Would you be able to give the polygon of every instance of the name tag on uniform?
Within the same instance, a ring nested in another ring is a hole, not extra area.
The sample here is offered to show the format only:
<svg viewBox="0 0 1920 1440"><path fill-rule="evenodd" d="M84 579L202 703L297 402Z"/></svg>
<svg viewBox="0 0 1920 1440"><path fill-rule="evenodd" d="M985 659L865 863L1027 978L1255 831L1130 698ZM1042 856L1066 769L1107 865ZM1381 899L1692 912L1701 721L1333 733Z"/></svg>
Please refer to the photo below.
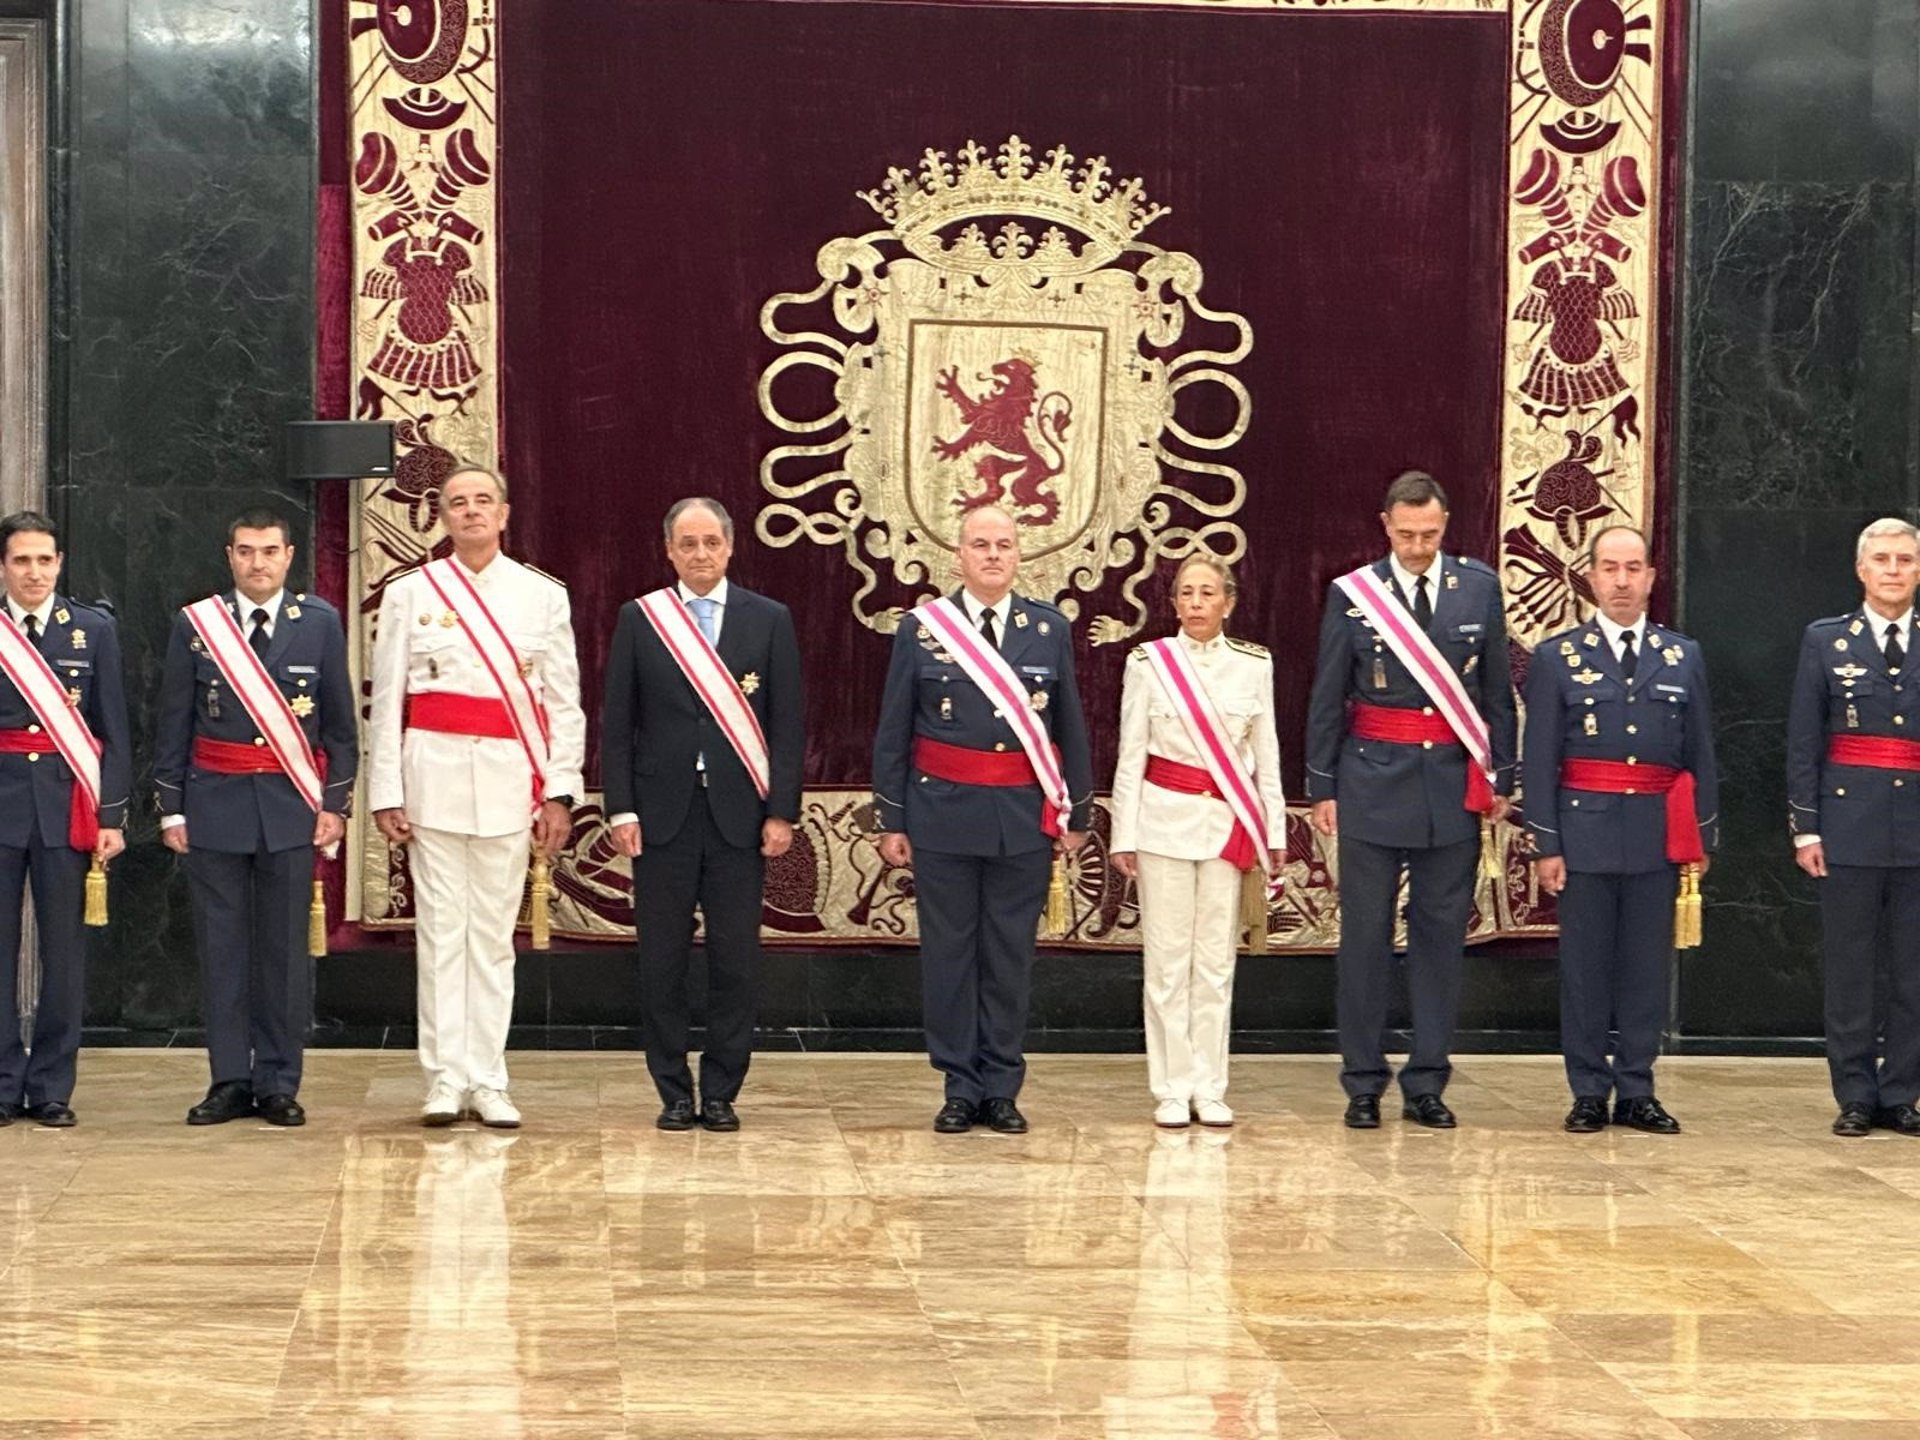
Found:
<svg viewBox="0 0 1920 1440"><path fill-rule="evenodd" d="M1656 691L1667 693L1683 697L1688 693L1686 687L1660 683L1656 683L1654 687Z"/></svg>
<svg viewBox="0 0 1920 1440"><path fill-rule="evenodd" d="M1461 624L1453 627L1455 633L1463 635L1472 635L1482 633L1485 627L1483 623L1476 622Z"/></svg>
<svg viewBox="0 0 1920 1440"><path fill-rule="evenodd" d="M288 665L283 667L285 673L292 675L314 675L319 673L319 667L307 665Z"/></svg>

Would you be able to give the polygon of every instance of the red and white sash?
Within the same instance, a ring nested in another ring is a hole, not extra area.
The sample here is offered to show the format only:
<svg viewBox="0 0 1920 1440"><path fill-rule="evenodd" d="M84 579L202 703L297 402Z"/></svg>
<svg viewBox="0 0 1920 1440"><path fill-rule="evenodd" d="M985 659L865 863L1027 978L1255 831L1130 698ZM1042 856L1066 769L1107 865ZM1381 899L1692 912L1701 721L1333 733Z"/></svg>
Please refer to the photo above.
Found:
<svg viewBox="0 0 1920 1440"><path fill-rule="evenodd" d="M1028 693L998 650L987 645L955 600L943 596L915 609L912 614L954 658L967 677L989 698L1014 730L1043 793L1043 826L1051 836L1062 832L1072 807L1070 795L1047 729L1029 703Z"/></svg>
<svg viewBox="0 0 1920 1440"><path fill-rule="evenodd" d="M324 788L316 758L304 731L286 699L243 634L225 600L217 594L188 606L184 612L218 668L238 697L287 776L308 806L318 813L324 803Z"/></svg>
<svg viewBox="0 0 1920 1440"><path fill-rule="evenodd" d="M503 629L461 567L449 557L424 564L419 573L457 619L479 655L492 680L531 769L531 813L538 813L544 798L550 739L546 714L535 695L519 657Z"/></svg>
<svg viewBox="0 0 1920 1440"><path fill-rule="evenodd" d="M0 667L38 717L42 727L74 775L77 789L68 838L73 848L91 850L97 841L101 780L100 745L49 664L4 607L0 605Z"/></svg>
<svg viewBox="0 0 1920 1440"><path fill-rule="evenodd" d="M689 608L673 587L666 587L637 598L636 604L718 725L749 774L762 800L770 794L770 755L765 735L746 695L700 629Z"/></svg>
<svg viewBox="0 0 1920 1440"><path fill-rule="evenodd" d="M1260 869L1270 874L1272 845L1267 818L1251 772L1227 738L1225 725L1196 668L1177 640L1168 637L1143 646L1153 672L1177 711L1193 744L1202 757L1218 791L1253 842Z"/></svg>
<svg viewBox="0 0 1920 1440"><path fill-rule="evenodd" d="M1361 567L1336 581L1422 688L1466 750L1469 758L1492 784L1494 776L1490 733L1486 722L1473 705L1458 674L1371 567Z"/></svg>

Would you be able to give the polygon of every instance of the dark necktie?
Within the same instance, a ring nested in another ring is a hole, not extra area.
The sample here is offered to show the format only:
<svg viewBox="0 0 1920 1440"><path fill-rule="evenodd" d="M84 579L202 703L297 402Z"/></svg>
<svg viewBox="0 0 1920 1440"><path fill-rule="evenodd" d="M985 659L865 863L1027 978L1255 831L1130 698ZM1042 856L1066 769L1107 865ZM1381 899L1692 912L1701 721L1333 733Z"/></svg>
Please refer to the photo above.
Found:
<svg viewBox="0 0 1920 1440"><path fill-rule="evenodd" d="M249 643L257 655L264 659L269 645L269 636L267 630L268 615L264 608L254 608L250 617L252 628L249 638Z"/></svg>
<svg viewBox="0 0 1920 1440"><path fill-rule="evenodd" d="M1897 671L1902 667L1905 658L1904 649L1900 641L1897 623L1889 623L1887 627L1884 651L1890 670Z"/></svg>
<svg viewBox="0 0 1920 1440"><path fill-rule="evenodd" d="M982 613L980 625L980 631L989 646L998 649L998 640L996 632L994 610L985 608Z"/></svg>
<svg viewBox="0 0 1920 1440"><path fill-rule="evenodd" d="M1428 581L1426 575L1416 576L1413 613L1417 623L1422 630L1430 628L1433 615L1432 605L1428 593Z"/></svg>
<svg viewBox="0 0 1920 1440"><path fill-rule="evenodd" d="M40 630L38 616L30 613L23 618L26 637L37 647Z"/></svg>
<svg viewBox="0 0 1920 1440"><path fill-rule="evenodd" d="M1623 675L1630 681L1634 678L1637 662L1634 632L1630 630L1623 633L1620 664Z"/></svg>

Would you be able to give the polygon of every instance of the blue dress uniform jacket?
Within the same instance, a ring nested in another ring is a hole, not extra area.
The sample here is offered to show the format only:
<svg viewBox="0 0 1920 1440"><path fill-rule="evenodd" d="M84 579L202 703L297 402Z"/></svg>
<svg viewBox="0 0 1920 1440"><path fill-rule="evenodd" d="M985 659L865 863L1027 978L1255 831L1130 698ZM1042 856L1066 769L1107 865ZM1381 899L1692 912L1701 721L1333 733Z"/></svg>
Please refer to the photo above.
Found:
<svg viewBox="0 0 1920 1440"><path fill-rule="evenodd" d="M40 651L70 695L78 694L77 707L102 747L100 825L106 828L125 827L131 779L130 744L121 660L115 623L111 614L56 595L49 626L38 642ZM26 847L33 832L47 847L67 847L73 772L57 754L32 755L0 755L0 845ZM0 729L27 729L40 723L23 695L0 674Z"/></svg>
<svg viewBox="0 0 1920 1440"><path fill-rule="evenodd" d="M84 881L91 857L68 844L73 772L55 752L35 755L0 754L0 1001L9 1019L0 1025L0 1104L31 1105L70 1101L75 1080L85 991ZM111 614L56 594L38 647L102 746L99 822L103 828L125 828L131 772L128 721L116 626ZM31 880L40 935L41 981L30 1055L10 1017L17 976L22 886ZM0 729L29 729L40 722L13 684L0 675Z"/></svg>
<svg viewBox="0 0 1920 1440"><path fill-rule="evenodd" d="M191 764L195 737L240 744L262 744L262 735L182 610L175 616L162 678L154 767L158 809L164 814L184 814L192 848L243 854L284 851L311 845L315 817L288 777L279 773L241 775L207 772ZM289 593L283 600L263 664L292 709L317 757L325 755L324 810L348 815L358 766L357 720L341 615L330 603L316 596ZM243 605L231 592L222 597L245 633Z"/></svg>
<svg viewBox="0 0 1920 1440"><path fill-rule="evenodd" d="M915 897L919 920L924 1014L930 1063L944 1075L946 1098L971 1103L1017 1097L1025 1077L1024 1046L1036 928L1048 889L1052 841L1042 829L1042 795L1038 785L992 786L958 783L922 773L911 762L918 735L978 751L1021 754L1013 726L930 633L908 614L896 633L875 742L873 773L878 824L885 831L906 833L912 844ZM1092 777L1088 736L1076 683L1069 623L1054 606L1016 595L1010 598L999 649L1057 746L1071 804L1067 829L1090 828Z"/></svg>
<svg viewBox="0 0 1920 1440"><path fill-rule="evenodd" d="M1631 680L1597 620L1543 640L1532 656L1526 685L1527 717L1523 761L1525 819L1539 855L1565 858L1567 882L1559 897L1562 1048L1570 1090L1577 1099L1630 1101L1654 1096L1653 1070L1666 1022L1677 867L1667 859L1666 795L1618 794L1562 789L1559 776L1564 758L1676 767L1692 773L1703 846L1710 853L1718 844L1717 778L1706 671L1699 644L1665 627L1645 624Z"/></svg>
<svg viewBox="0 0 1920 1440"><path fill-rule="evenodd" d="M1460 746L1423 746L1357 739L1349 734L1350 702L1419 710L1432 704L1424 689L1337 585L1329 586L1308 713L1306 788L1308 802L1338 799L1340 832L1379 846L1422 847L1450 844L1478 838L1480 817L1463 809L1467 761ZM1497 794L1512 794L1517 731L1502 597L1495 571L1475 559L1442 555L1430 571L1437 579L1429 637L1454 670L1489 728ZM1372 568L1390 590L1393 584L1390 558L1383 558Z"/></svg>
<svg viewBox="0 0 1920 1440"><path fill-rule="evenodd" d="M1891 673L1878 633L1886 624L1861 610L1811 623L1804 633L1789 713L1787 782L1791 833L1820 835L1829 865L1864 867L1920 867L1920 777L1882 768L1832 764L1825 759L1829 735L1884 737L1920 742L1920 671L1910 657L1899 676Z"/></svg>
<svg viewBox="0 0 1920 1440"><path fill-rule="evenodd" d="M968 749L1019 753L1020 745L1014 727L910 613L896 632L875 741L873 780L880 829L905 832L915 846L968 855L1016 854L1052 848L1041 828L1041 795L1038 785L1014 787L968 785L925 775L912 766L912 743L919 735ZM999 651L1028 691L1029 702L1056 743L1073 808L1066 828L1082 832L1091 825L1092 772L1089 742L1075 677L1069 621L1051 604L1015 595Z"/></svg>
<svg viewBox="0 0 1920 1440"><path fill-rule="evenodd" d="M1563 791L1558 778L1564 758L1638 763L1687 770L1694 775L1703 846L1709 854L1718 847L1717 771L1712 741L1710 704L1704 659L1698 643L1664 626L1647 625L1631 685L1596 620L1541 641L1534 653L1527 678L1527 717L1523 769L1526 823L1539 856L1564 856L1570 871L1617 874L1646 873L1666 870L1666 796Z"/></svg>
<svg viewBox="0 0 1920 1440"><path fill-rule="evenodd" d="M1896 769L1837 764L1825 758L1830 736L1920 740L1920 663L1910 654L1897 672L1889 665L1883 647L1886 621L1872 612L1860 610L1815 622L1805 630L1789 712L1787 751L1789 826L1793 835L1819 835L1828 871L1818 882L1822 922L1823 1008L1830 1077L1837 1103L1883 1108L1914 1103L1920 1096L1920 774Z"/></svg>

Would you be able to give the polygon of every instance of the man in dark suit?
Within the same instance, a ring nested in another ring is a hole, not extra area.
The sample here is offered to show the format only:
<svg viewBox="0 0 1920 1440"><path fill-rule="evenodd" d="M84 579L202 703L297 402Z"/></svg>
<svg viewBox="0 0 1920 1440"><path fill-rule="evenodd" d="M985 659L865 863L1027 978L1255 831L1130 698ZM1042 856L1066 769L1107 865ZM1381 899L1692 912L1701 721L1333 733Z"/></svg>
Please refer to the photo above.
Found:
<svg viewBox="0 0 1920 1440"><path fill-rule="evenodd" d="M1017 526L1007 511L991 506L971 512L960 529L959 622L1000 654L1057 752L1069 813L1054 814L1003 707L969 677L950 648L914 613L903 617L895 636L874 746L873 778L882 857L891 865L914 867L929 1061L945 1075L945 1103L933 1123L937 1133L963 1133L979 1122L1006 1134L1028 1129L1015 1103L1026 1073L1023 1052L1037 924L1046 898L1053 854L1083 845L1090 823L1092 776L1088 737L1076 683L1070 627L1060 609L1012 592L1020 558Z"/></svg>
<svg viewBox="0 0 1920 1440"><path fill-rule="evenodd" d="M56 590L63 559L54 521L33 511L0 518L0 556L4 557L7 618L42 657L99 746L99 808L84 821L97 824L97 838L82 835L74 771L50 741L47 725L19 688L0 671L0 1009L0 1126L23 1115L49 1127L69 1127L77 1121L71 1102L84 1008L85 974L85 880L91 859L104 864L122 851L130 780L129 731L115 621L105 609L82 605ZM41 983L29 1053L12 1018L20 943L23 886L31 882L40 941Z"/></svg>
<svg viewBox="0 0 1920 1440"><path fill-rule="evenodd" d="M1857 1139L1875 1127L1920 1136L1920 859L1920 668L1913 663L1915 590L1920 581L1920 531L1904 520L1888 518L1867 525L1856 546L1856 571L1864 591L1861 608L1814 623L1805 631L1788 721L1788 814L1799 866L1818 881L1823 934L1826 1039L1832 1087L1839 1107L1833 1133ZM1882 956L1886 973L1885 1007L1876 996Z"/></svg>
<svg viewBox="0 0 1920 1440"><path fill-rule="evenodd" d="M1425 684L1338 581L1328 592L1308 713L1306 785L1314 828L1337 841L1341 911L1337 1007L1349 1128L1378 1127L1380 1097L1392 1077L1383 1047L1397 899L1403 869L1409 888L1407 976L1413 1023L1411 1055L1400 1073L1405 1118L1436 1129L1457 1123L1441 1096L1450 1077L1465 933L1472 906L1483 815L1496 824L1507 813L1513 786L1516 725L1501 589L1494 571L1479 561L1440 552L1449 512L1444 491L1429 475L1408 471L1389 486L1381 515L1391 554L1369 567L1400 622L1409 615L1486 725L1492 781L1469 788L1472 762L1446 722L1431 676Z"/></svg>
<svg viewBox="0 0 1920 1440"><path fill-rule="evenodd" d="M675 503L665 518L666 552L679 584L622 606L606 668L601 775L613 838L632 860L646 1060L664 1106L655 1124L665 1131L688 1131L697 1120L693 1084L687 1061L689 1018L687 983L696 905L704 919L709 978L705 1046L701 1054L698 1123L712 1131L738 1130L734 1106L751 1060L765 862L789 851L800 806L804 752L804 701L797 638L787 607L727 581L734 525L718 501L696 497ZM764 768L764 791L741 746ZM696 689L700 663L720 662Z"/></svg>
<svg viewBox="0 0 1920 1440"><path fill-rule="evenodd" d="M163 844L186 859L200 967L212 1087L187 1114L188 1125L219 1124L254 1113L272 1124L297 1127L306 1121L298 1097L304 1046L311 1022L313 975L306 925L315 849L338 845L350 807L358 762L356 717L341 617L324 599L284 589L294 550L284 517L256 510L232 521L225 553L235 587L219 598L288 707L319 763L322 803L316 813L285 768L186 609L176 615L163 672L154 769Z"/></svg>
<svg viewBox="0 0 1920 1440"><path fill-rule="evenodd" d="M1526 822L1533 839L1540 889L1559 896L1562 1048L1574 1103L1564 1123L1570 1133L1592 1133L1606 1127L1611 1097L1614 1122L1653 1134L1676 1134L1681 1127L1656 1098L1652 1073L1667 1015L1678 864L1695 864L1703 875L1717 841L1717 779L1705 662L1698 642L1646 619L1647 602L1655 577L1645 537L1630 527L1612 525L1593 537L1589 580L1600 614L1538 644L1529 667L1523 771ZM1609 1062L1609 1032L1618 1033Z"/></svg>

